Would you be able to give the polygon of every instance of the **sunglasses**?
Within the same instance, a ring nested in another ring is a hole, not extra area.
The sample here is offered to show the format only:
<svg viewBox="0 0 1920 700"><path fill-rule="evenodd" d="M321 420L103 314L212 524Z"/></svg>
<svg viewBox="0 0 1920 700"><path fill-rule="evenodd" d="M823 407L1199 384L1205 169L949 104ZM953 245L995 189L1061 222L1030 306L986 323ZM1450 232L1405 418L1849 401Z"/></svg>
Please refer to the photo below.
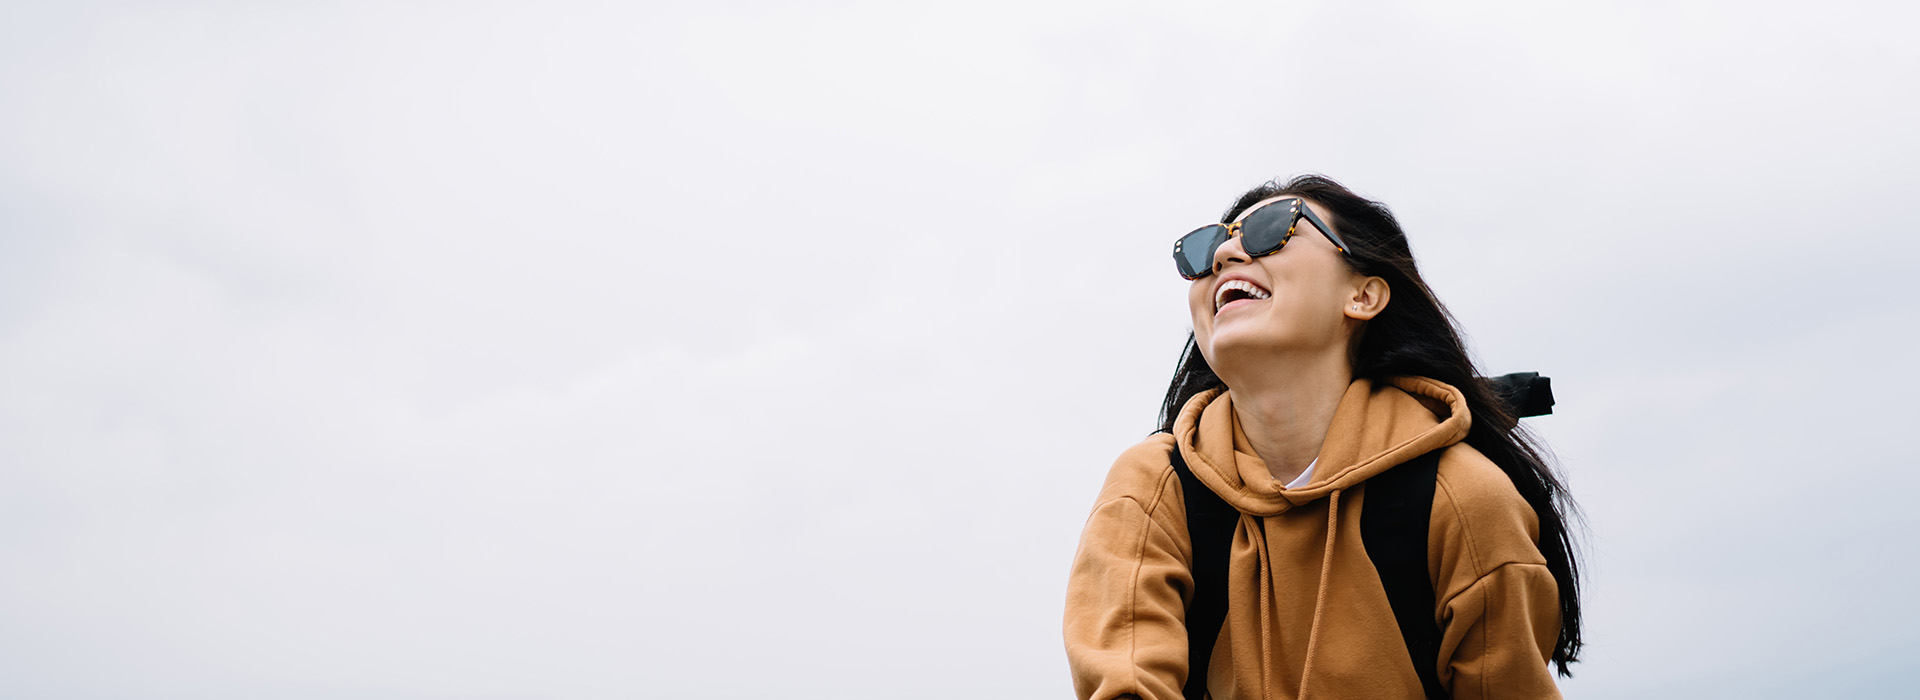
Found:
<svg viewBox="0 0 1920 700"><path fill-rule="evenodd" d="M1255 258L1278 252L1295 233L1298 223L1304 218L1323 234L1344 254L1350 254L1343 240L1297 197L1274 201L1255 210L1239 221L1229 224L1212 224L1192 231L1176 241L1173 256L1182 277L1191 281L1213 273L1213 261L1218 248L1236 234L1242 237L1242 247L1248 255Z"/></svg>

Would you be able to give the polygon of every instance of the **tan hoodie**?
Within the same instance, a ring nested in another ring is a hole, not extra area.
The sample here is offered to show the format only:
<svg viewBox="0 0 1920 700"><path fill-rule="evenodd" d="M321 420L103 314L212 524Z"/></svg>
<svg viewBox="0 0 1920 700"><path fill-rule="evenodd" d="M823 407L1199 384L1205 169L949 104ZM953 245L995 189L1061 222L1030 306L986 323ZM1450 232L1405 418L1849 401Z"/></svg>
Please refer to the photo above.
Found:
<svg viewBox="0 0 1920 700"><path fill-rule="evenodd" d="M1330 426L1310 485L1285 490L1240 436L1230 394L1215 390L1193 397L1175 421L1173 435L1158 434L1126 451L1114 465L1084 530L1070 575L1064 638L1079 698L1180 698L1188 670L1184 615L1191 585L1191 551L1181 486L1168 457L1176 443L1198 479L1242 513L1230 548L1228 614L1213 652L1207 684L1212 698L1416 699L1424 694L1359 531L1366 479L1431 450L1441 450L1429 535L1429 572L1435 588L1435 620L1442 631L1437 672L1456 699L1559 697L1547 664L1560 624L1556 585L1539 551L1537 518L1500 469L1463 440L1471 423L1463 396L1452 386L1422 378L1396 378L1384 386L1358 379L1346 390Z"/></svg>

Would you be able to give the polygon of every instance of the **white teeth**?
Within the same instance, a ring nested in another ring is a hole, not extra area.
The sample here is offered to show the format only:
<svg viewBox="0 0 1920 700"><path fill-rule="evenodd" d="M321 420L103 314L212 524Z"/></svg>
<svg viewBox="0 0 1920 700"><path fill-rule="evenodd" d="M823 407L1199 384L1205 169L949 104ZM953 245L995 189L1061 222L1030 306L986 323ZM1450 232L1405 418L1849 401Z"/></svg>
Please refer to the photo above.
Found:
<svg viewBox="0 0 1920 700"><path fill-rule="evenodd" d="M1256 300L1270 298L1270 293L1246 281L1236 279L1224 282L1216 290L1216 296L1215 303L1216 311L1226 303L1227 292L1234 290L1242 291Z"/></svg>

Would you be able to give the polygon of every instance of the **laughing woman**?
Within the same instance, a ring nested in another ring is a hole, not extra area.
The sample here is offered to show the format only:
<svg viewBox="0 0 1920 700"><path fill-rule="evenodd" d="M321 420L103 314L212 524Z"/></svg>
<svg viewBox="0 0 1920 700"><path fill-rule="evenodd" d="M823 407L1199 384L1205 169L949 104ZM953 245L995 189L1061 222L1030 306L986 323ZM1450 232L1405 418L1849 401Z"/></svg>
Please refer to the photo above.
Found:
<svg viewBox="0 0 1920 700"><path fill-rule="evenodd" d="M1478 377L1450 316L1422 279L1400 227L1387 208L1322 177L1309 176L1255 188L1241 197L1222 219L1177 241L1175 263L1188 280L1193 332L1161 410L1161 431L1125 452L1112 468L1083 532L1069 581L1064 640L1080 698L1558 698L1550 663L1564 676L1581 647L1577 571L1566 518L1574 507L1537 445L1493 387ZM1223 563L1208 574L1202 507L1223 502L1217 537Z"/></svg>

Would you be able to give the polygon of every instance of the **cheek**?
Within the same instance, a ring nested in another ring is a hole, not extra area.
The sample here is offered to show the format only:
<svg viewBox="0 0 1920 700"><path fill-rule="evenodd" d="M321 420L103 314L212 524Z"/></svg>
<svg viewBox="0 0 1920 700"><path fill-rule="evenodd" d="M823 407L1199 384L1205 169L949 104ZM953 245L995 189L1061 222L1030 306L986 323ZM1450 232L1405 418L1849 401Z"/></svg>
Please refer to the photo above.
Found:
<svg viewBox="0 0 1920 700"><path fill-rule="evenodd" d="M1191 325L1195 339L1202 351L1203 356L1207 355L1206 351L1210 346L1212 331L1213 310L1212 305L1211 290L1202 285L1196 285L1194 290L1190 291L1189 298Z"/></svg>
<svg viewBox="0 0 1920 700"><path fill-rule="evenodd" d="M1212 303L1209 285L1195 284L1189 290L1189 305L1195 328L1199 328L1204 321L1210 320L1212 313Z"/></svg>
<svg viewBox="0 0 1920 700"><path fill-rule="evenodd" d="M1287 342L1309 342L1314 338L1326 336L1339 326L1342 292L1325 270L1315 269L1303 255L1289 262L1290 266L1283 267L1277 262L1269 272L1274 282L1274 297L1268 308L1263 333L1270 334L1277 340L1284 336Z"/></svg>
<svg viewBox="0 0 1920 700"><path fill-rule="evenodd" d="M1344 300L1347 294L1337 281L1327 276L1313 276L1300 278L1297 284L1290 285L1287 303L1276 307L1275 312L1285 315L1284 324L1292 332L1311 337L1328 336L1337 332L1344 317Z"/></svg>

